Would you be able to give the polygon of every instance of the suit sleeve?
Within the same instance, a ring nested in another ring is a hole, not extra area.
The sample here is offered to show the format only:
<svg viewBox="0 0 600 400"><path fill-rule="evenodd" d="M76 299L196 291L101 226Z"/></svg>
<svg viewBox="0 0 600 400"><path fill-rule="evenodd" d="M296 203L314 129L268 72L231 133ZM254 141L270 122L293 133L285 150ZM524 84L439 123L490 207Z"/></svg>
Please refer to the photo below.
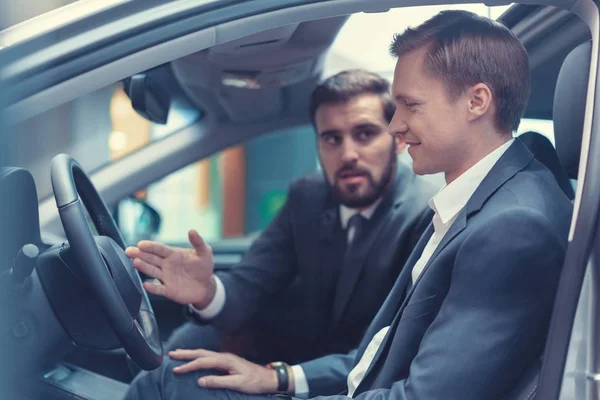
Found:
<svg viewBox="0 0 600 400"><path fill-rule="evenodd" d="M436 317L423 337L418 353L411 363L408 378L395 382L390 388L367 391L355 397L359 400L390 399L399 400L420 400L443 399L447 400L486 399L491 400L504 398L506 391L515 386L520 376L542 351L564 255L566 244L565 238L560 238L547 220L535 210L519 210L503 213L469 234L456 255L449 291ZM332 400L345 398L340 395L326 398Z"/></svg>
<svg viewBox="0 0 600 400"><path fill-rule="evenodd" d="M308 383L309 393L311 397L318 395L329 395L341 393L347 390L347 377L351 370L354 366L356 354L356 349L346 354L332 354L299 364L303 370Z"/></svg>
<svg viewBox="0 0 600 400"><path fill-rule="evenodd" d="M289 199L279 212L255 241L240 263L227 272L217 274L224 285L226 296L225 303L220 313L214 318L209 321L223 330L235 330L242 326L269 298L290 284L297 271L295 251L291 222L292 214Z"/></svg>

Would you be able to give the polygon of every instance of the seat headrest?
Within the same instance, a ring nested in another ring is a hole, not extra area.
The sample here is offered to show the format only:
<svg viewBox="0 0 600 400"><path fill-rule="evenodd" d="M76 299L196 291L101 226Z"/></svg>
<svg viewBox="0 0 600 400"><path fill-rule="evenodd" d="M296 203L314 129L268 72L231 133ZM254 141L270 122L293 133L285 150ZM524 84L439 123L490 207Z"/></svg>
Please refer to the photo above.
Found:
<svg viewBox="0 0 600 400"><path fill-rule="evenodd" d="M549 139L536 132L530 131L519 135L520 140L524 143L533 154L537 160L546 166L551 171L559 185L568 198L572 200L575 196L569 177L561 164L556 151Z"/></svg>
<svg viewBox="0 0 600 400"><path fill-rule="evenodd" d="M560 161L570 178L577 179L582 138L591 56L592 42L588 41L581 44L571 51L565 59L558 76L555 92L553 108L553 117L556 148Z"/></svg>

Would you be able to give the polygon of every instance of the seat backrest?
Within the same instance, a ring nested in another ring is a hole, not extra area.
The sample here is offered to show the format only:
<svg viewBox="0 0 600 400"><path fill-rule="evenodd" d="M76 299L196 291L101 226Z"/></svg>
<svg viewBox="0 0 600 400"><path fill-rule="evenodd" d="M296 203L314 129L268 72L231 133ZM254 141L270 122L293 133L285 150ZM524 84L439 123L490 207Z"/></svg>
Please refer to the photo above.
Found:
<svg viewBox="0 0 600 400"><path fill-rule="evenodd" d="M553 105L553 119L556 150L560 163L564 168L569 178L577 179L582 141L584 121L592 46L591 40L579 45L568 54L564 61L557 79ZM536 398L539 378L542 368L542 357L521 377L519 384L508 399L513 400L544 400Z"/></svg>
<svg viewBox="0 0 600 400"><path fill-rule="evenodd" d="M37 193L32 175L26 169L10 167L2 167L0 171L0 219L1 223L0 258L0 272L12 268L12 261L22 246L29 243L41 246L41 240Z"/></svg>
<svg viewBox="0 0 600 400"><path fill-rule="evenodd" d="M522 375L520 380L510 396L509 395L508 400L534 400L537 393L538 387L539 376L541 369L542 361L540 357L534 364L530 366L526 372Z"/></svg>
<svg viewBox="0 0 600 400"><path fill-rule="evenodd" d="M530 131L520 135L519 137L521 140L528 148L532 152L536 159L546 166L554 175L560 187L570 200L573 200L575 195L568 174L562 166L557 153L554 147L548 138L536 132Z"/></svg>

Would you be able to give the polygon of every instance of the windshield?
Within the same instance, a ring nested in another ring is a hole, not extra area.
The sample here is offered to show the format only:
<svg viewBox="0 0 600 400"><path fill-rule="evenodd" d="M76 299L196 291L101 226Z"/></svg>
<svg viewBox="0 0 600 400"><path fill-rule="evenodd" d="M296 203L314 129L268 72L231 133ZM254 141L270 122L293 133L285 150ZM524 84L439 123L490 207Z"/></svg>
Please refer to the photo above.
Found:
<svg viewBox="0 0 600 400"><path fill-rule="evenodd" d="M351 16L339 33L328 54L325 66L324 76L329 76L346 69L353 68L364 68L380 74L391 80L395 63L395 59L390 55L388 47L391 39L395 33L399 33L411 26L416 26L443 10L452 9L458 9L470 11L491 18L496 19L512 5L489 7L482 4L466 4L461 5L425 6L392 9L383 13L359 13Z"/></svg>

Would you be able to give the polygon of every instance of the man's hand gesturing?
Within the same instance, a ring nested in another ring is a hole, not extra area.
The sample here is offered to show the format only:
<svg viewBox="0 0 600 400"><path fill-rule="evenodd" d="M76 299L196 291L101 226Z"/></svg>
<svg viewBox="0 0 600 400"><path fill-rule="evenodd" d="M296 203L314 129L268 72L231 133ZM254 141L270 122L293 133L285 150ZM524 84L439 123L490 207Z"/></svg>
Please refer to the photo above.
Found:
<svg viewBox="0 0 600 400"><path fill-rule="evenodd" d="M126 254L133 259L133 264L136 269L150 277L157 279L161 283L144 282L144 288L150 293L162 296L181 304L192 304L199 309L205 308L213 298L216 290L216 286L213 276L214 267L212 250L194 229L187 234L193 248L178 248L152 241L140 241L137 247L127 247Z"/></svg>

